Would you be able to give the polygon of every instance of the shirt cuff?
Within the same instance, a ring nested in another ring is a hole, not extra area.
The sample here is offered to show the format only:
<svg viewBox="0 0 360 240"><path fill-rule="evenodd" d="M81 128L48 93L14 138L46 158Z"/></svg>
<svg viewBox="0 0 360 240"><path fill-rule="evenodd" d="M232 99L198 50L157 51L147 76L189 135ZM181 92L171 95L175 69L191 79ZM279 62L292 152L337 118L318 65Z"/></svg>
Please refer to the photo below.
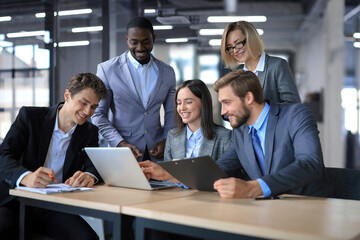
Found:
<svg viewBox="0 0 360 240"><path fill-rule="evenodd" d="M185 189L191 189L189 187L182 183L175 183L177 187L178 186L181 187Z"/></svg>
<svg viewBox="0 0 360 240"><path fill-rule="evenodd" d="M27 171L25 172L21 175L20 176L16 182L16 187L19 187L20 185L20 183L25 176L30 173L31 173L31 171Z"/></svg>
<svg viewBox="0 0 360 240"><path fill-rule="evenodd" d="M94 177L95 180L94 185L97 183L98 183L99 180L98 179L95 175L89 172L85 172L85 173L90 175Z"/></svg>
<svg viewBox="0 0 360 240"><path fill-rule="evenodd" d="M271 196L271 191L267 184L263 180L259 178L259 179L256 180L259 182L259 183L262 189L264 195L263 196L263 197L267 197Z"/></svg>

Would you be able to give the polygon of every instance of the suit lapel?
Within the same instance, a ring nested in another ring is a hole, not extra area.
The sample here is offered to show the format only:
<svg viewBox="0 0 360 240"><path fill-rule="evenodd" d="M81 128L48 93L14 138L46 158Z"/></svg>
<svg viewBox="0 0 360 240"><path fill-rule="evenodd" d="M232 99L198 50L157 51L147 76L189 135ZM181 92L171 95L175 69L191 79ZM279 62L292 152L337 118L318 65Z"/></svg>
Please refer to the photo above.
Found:
<svg viewBox="0 0 360 240"><path fill-rule="evenodd" d="M273 157L272 159L274 146L275 132L277 125L279 110L278 106L276 105L271 105L271 107L269 113L267 125L266 129L265 144L265 174L269 174L271 170L272 163Z"/></svg>
<svg viewBox="0 0 360 240"><path fill-rule="evenodd" d="M45 162L53 132L55 124L57 110L59 105L50 108L50 110L46 116L45 117L43 123L41 123L43 126L41 130L41 139L39 149L39 157L38 161L40 166L43 166Z"/></svg>
<svg viewBox="0 0 360 240"><path fill-rule="evenodd" d="M212 140L211 138L210 140L204 137L203 136L203 140L201 144L199 152L199 156L205 156L207 155L211 157L212 155L213 150L216 137L215 136Z"/></svg>
<svg viewBox="0 0 360 240"><path fill-rule="evenodd" d="M184 130L180 136L179 134L178 140L178 144L175 144L175 146L178 150L177 149L178 154L175 157L175 158L180 159L184 159L186 156L186 128L184 128Z"/></svg>
<svg viewBox="0 0 360 240"><path fill-rule="evenodd" d="M130 91L131 94L128 95L132 97L133 99L137 101L143 106L141 99L137 91L128 65L127 58L128 51L121 56L120 60L120 67L119 65L120 71L118 72L122 75L120 79L123 79L125 86L127 86Z"/></svg>
<svg viewBox="0 0 360 240"><path fill-rule="evenodd" d="M244 144L244 150L246 154L247 160L248 161L241 161L242 164L248 174L250 175L251 179L256 179L262 176L262 173L260 167L257 162L253 147L252 138L250 133L247 132L249 131L244 130L244 140L243 138Z"/></svg>
<svg viewBox="0 0 360 240"><path fill-rule="evenodd" d="M158 76L156 84L153 90L150 94L147 107L149 107L153 101L156 97L158 92L162 85L163 79L164 79L163 76L164 69L161 67L157 60L158 59L153 58L153 64L156 64L158 68L159 73Z"/></svg>
<svg viewBox="0 0 360 240"><path fill-rule="evenodd" d="M262 87L264 87L266 72L268 68L267 66L268 62L268 58L269 58L267 54L266 53L265 58L264 71L261 72L260 70L258 73L258 77Z"/></svg>
<svg viewBox="0 0 360 240"><path fill-rule="evenodd" d="M63 181L65 181L67 177L67 174L70 170L70 168L75 158L76 158L77 150L76 146L79 146L81 143L81 136L87 133L82 132L82 128L81 125L77 125L76 128L71 137L70 143L67 150L64 163L63 170Z"/></svg>

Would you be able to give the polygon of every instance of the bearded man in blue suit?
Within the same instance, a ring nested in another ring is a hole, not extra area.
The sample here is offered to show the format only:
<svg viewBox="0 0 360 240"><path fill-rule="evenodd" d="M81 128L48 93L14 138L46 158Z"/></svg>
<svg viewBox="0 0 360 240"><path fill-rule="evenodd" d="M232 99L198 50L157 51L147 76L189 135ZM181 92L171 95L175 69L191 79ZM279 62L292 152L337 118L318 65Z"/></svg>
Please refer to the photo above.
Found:
<svg viewBox="0 0 360 240"><path fill-rule="evenodd" d="M156 161L162 159L164 150L167 133L173 126L174 105L175 83L176 85L174 69L151 55L155 36L151 22L145 18L138 17L128 22L126 39L129 50L121 55L99 64L97 70L97 75L104 83L108 91L108 95L107 99L101 100L92 118L92 122L99 127L99 131L111 147L127 147L131 148L135 156L139 161L144 160L149 160ZM164 127L161 126L160 119L160 109L163 104L164 110Z"/></svg>
<svg viewBox="0 0 360 240"><path fill-rule="evenodd" d="M284 193L324 197L331 197L332 190L329 184L323 161L317 125L309 109L301 103L284 105L270 104L264 101L262 88L256 75L250 71L236 70L225 75L215 83L214 88L218 93L218 98L222 105L222 114L228 117L233 128L232 137L230 146L216 163L232 177L218 180L214 183L214 187L223 198L249 198L259 196L269 197Z"/></svg>

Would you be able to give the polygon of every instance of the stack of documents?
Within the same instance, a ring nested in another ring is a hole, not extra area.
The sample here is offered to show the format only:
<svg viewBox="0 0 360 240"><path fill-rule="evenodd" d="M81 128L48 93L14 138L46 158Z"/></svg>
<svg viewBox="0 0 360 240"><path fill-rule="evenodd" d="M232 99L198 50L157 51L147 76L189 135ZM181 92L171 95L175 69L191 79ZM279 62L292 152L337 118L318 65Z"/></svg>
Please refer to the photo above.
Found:
<svg viewBox="0 0 360 240"><path fill-rule="evenodd" d="M93 190L93 188L83 187L72 187L69 185L61 183L62 184L50 184L45 187L47 188L38 188L24 187L22 186L14 188L16 189L28 191L44 194L49 194L65 192L82 191L88 191Z"/></svg>

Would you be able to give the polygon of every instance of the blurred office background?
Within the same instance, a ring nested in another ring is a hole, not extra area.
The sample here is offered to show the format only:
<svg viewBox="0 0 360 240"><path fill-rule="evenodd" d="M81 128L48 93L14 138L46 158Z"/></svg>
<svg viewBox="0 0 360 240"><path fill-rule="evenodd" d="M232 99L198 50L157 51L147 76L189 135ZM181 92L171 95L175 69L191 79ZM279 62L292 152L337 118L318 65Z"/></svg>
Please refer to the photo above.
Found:
<svg viewBox="0 0 360 240"><path fill-rule="evenodd" d="M4 0L0 0L0 141L4 137L22 105L49 106L63 100L63 95L66 84L73 75L80 72L89 72L96 73L96 64L123 53L127 48L125 40L126 26L129 20L136 16L144 16L150 19L155 27L156 38L153 53L156 57L171 65L175 70L178 83L188 79L200 78L211 88L212 84L224 74L219 47L222 32L229 20L217 19L213 16L237 16L253 23L263 38L267 53L285 58L290 64L302 101L312 109L318 122L325 164L329 167L345 167L360 168L359 128L360 116L359 112L360 54L360 4L359 0L179 0ZM219 115L220 107L215 92L213 96L215 114Z"/></svg>

